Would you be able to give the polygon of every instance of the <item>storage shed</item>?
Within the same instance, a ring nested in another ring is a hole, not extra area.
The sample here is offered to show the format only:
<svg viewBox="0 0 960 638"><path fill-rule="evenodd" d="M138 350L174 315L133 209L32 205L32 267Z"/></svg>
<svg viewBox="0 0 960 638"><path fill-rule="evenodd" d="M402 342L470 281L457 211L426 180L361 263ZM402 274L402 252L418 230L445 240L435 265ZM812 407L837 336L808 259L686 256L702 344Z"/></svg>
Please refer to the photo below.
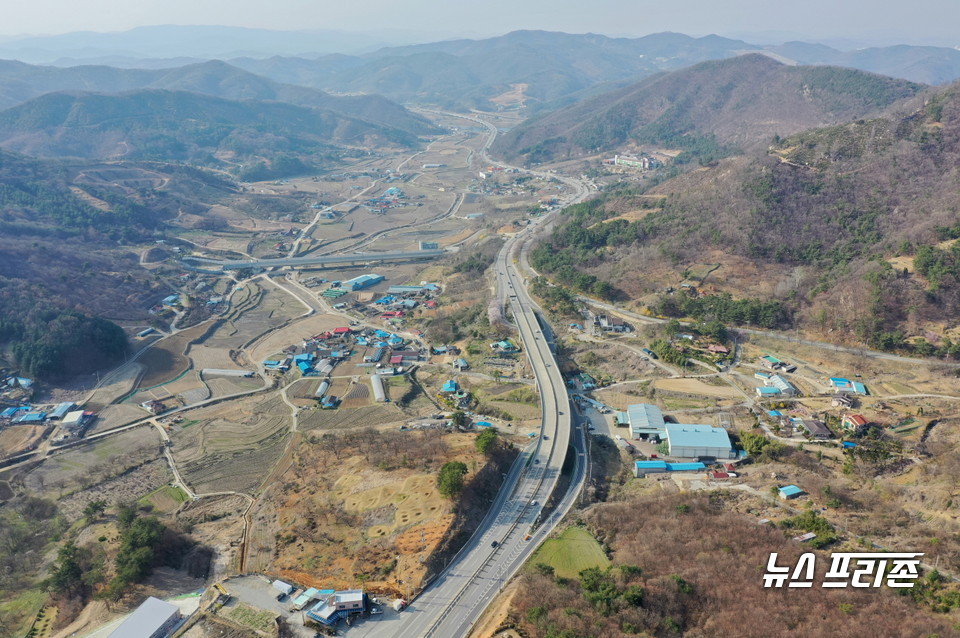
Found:
<svg viewBox="0 0 960 638"><path fill-rule="evenodd" d="M725 429L706 425L665 424L666 436L669 445L670 455L676 457L712 457L720 459L737 458L732 446L728 435Z"/></svg>
<svg viewBox="0 0 960 638"><path fill-rule="evenodd" d="M110 634L108 638L167 638L181 621L181 615L179 608L175 605L158 599L154 597L149 597L125 620Z"/></svg>

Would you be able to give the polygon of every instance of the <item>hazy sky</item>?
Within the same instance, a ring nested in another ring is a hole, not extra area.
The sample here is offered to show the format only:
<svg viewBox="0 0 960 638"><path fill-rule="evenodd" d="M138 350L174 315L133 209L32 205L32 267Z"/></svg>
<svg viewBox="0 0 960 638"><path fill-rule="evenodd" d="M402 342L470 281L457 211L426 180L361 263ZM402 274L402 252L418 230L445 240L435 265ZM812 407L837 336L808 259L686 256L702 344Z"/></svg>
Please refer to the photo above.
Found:
<svg viewBox="0 0 960 638"><path fill-rule="evenodd" d="M807 39L838 38L922 44L960 45L960 0L590 0L248 0L13 0L5 2L0 35L53 34L84 30L117 31L145 25L170 24L212 24L280 29L331 29L368 32L389 29L428 35L436 39L465 36L490 36L521 28L636 36L666 30L698 35L713 33L736 36L749 33L776 32L800 35Z"/></svg>

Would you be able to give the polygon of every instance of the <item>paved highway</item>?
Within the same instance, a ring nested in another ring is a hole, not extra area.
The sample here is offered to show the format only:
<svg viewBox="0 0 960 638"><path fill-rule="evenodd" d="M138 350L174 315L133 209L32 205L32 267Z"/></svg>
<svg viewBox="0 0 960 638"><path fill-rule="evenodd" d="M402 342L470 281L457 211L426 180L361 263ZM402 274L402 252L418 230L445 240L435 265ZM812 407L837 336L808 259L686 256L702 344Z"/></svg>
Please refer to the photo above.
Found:
<svg viewBox="0 0 960 638"><path fill-rule="evenodd" d="M288 266L296 266L377 262L383 263L393 261L401 261L436 258L445 255L445 250L424 250L411 252L371 253L358 253L343 255L320 255L300 257L241 260L218 260L205 258L187 257L183 259L184 267L189 268L191 263L197 263L199 267L219 267L223 270L237 270L245 268L266 268Z"/></svg>
<svg viewBox="0 0 960 638"><path fill-rule="evenodd" d="M404 611L402 620L370 635L379 636L452 638L468 635L473 625L500 589L516 572L574 504L586 475L586 438L582 425L575 432L571 406L565 383L554 357L549 327L540 323L541 312L526 290L523 278L514 264L514 252L529 235L528 231L507 241L495 262L498 299L509 307L534 374L541 398L542 420L541 435L533 446L525 451L506 479L498 497L480 528L445 571ZM551 510L544 513L544 507L554 494L571 442L574 448L575 462L569 488L564 496L551 503ZM577 193L569 203L580 202L588 193L579 183L573 182ZM495 127L475 118L465 117L486 125L492 134L484 152L496 134Z"/></svg>

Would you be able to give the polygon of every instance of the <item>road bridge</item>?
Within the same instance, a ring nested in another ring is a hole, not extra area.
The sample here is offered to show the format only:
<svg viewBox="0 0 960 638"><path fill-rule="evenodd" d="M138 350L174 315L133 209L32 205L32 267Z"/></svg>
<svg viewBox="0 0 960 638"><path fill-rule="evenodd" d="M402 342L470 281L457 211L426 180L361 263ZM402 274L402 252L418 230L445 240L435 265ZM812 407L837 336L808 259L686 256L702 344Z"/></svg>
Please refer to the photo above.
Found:
<svg viewBox="0 0 960 638"><path fill-rule="evenodd" d="M322 255L298 257L242 260L219 260L189 256L183 258L182 262L185 268L210 272L218 268L223 272L250 268L261 269L276 267L338 266L426 260L438 258L445 254L445 250L423 250L421 251L378 253L361 253L334 255Z"/></svg>

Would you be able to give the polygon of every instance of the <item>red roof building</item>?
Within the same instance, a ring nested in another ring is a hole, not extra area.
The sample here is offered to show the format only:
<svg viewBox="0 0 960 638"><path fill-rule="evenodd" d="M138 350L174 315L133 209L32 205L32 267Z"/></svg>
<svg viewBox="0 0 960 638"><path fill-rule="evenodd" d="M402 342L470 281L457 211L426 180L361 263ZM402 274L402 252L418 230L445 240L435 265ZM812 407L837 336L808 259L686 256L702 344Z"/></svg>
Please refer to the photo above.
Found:
<svg viewBox="0 0 960 638"><path fill-rule="evenodd" d="M725 479L729 478L729 474L725 472L724 472L715 471L710 473L712 478L715 479Z"/></svg>
<svg viewBox="0 0 960 638"><path fill-rule="evenodd" d="M842 419L842 426L846 429L857 431L869 424L869 420L860 414L855 414L851 415L845 415Z"/></svg>
<svg viewBox="0 0 960 638"><path fill-rule="evenodd" d="M334 335L342 335L349 334L352 332L351 328L347 327L338 327L333 330Z"/></svg>

